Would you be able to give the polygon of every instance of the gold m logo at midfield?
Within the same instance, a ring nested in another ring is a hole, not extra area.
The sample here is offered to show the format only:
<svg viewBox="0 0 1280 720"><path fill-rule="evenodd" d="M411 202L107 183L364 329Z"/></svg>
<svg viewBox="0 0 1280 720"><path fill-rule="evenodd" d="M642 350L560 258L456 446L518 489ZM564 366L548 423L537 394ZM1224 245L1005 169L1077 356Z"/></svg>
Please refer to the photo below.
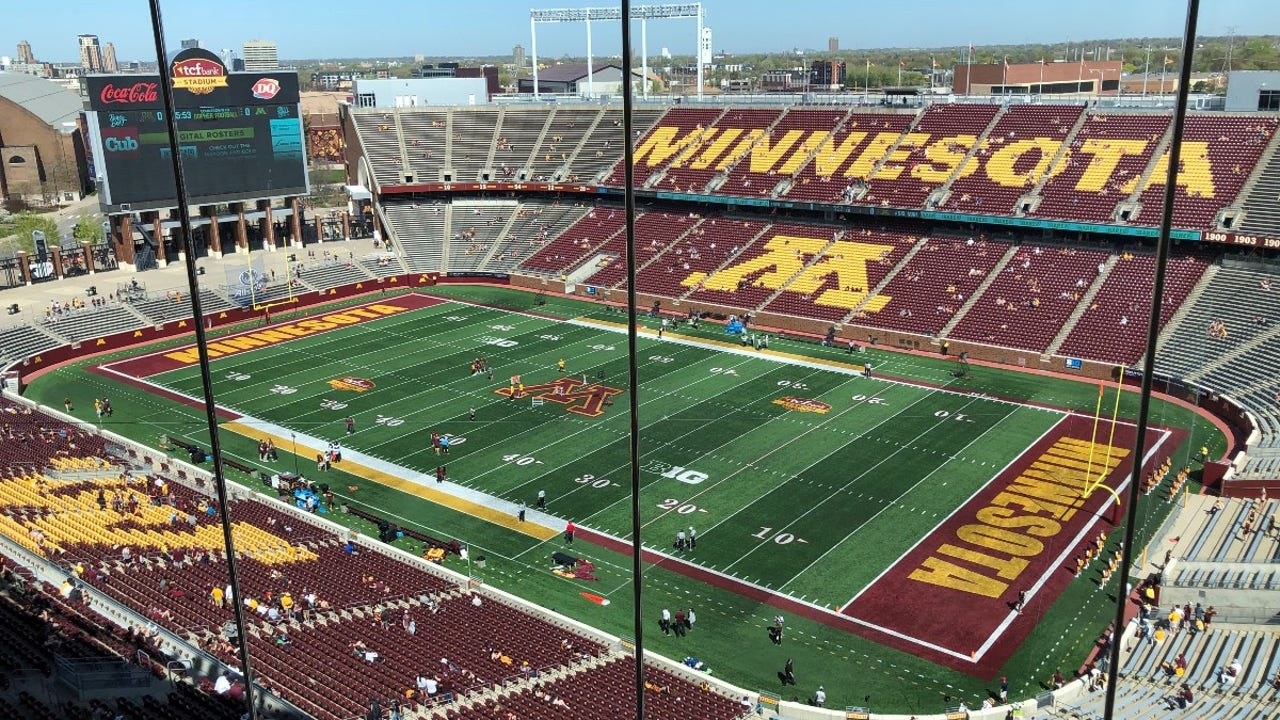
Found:
<svg viewBox="0 0 1280 720"><path fill-rule="evenodd" d="M836 242L810 267L804 268L805 264L828 244L829 240L777 235L765 242L766 253L727 267L709 276L699 272L691 273L680 282L685 287L701 286L709 290L734 291L742 281L776 291L791 278L796 277L787 290L810 296L816 304L851 310L861 303L869 292L867 263L878 260L893 249L890 245L841 241ZM871 300L864 309L868 312L878 312L892 299L882 294Z"/></svg>
<svg viewBox="0 0 1280 720"><path fill-rule="evenodd" d="M596 417L602 415L610 397L620 395L624 390L596 384L584 384L578 378L560 377L554 382L525 386L522 393L509 387L498 388L494 392L505 397L511 397L513 393L517 393L517 399L534 398L567 406L566 411L589 417Z"/></svg>
<svg viewBox="0 0 1280 720"><path fill-rule="evenodd" d="M1120 189L1127 194L1135 189L1140 176L1113 178L1123 157L1147 153L1159 139L1087 138L1077 148L1067 147L1057 163L1049 167L1064 143L1061 138L1033 137L1007 142L987 140L981 144L980 151L965 163L969 151L979 141L970 134L936 135L930 133L854 130L836 142L832 132L791 130L776 138L766 135L763 128L706 127L682 131L679 127L659 126L643 139L635 152L635 166L665 166L725 170L741 158L751 172L791 176L813 155L813 170L818 177L845 180L868 177L882 158L884 163L875 174L875 179L915 178L926 184L941 185L960 167L957 178L980 174L999 186L1022 189L1035 185L1046 173L1052 178L1073 165L1086 167L1073 189L1082 192L1100 193L1113 180L1122 183ZM1184 141L1181 148L1181 166L1177 182L1192 197L1214 198L1217 192L1207 141ZM1143 188L1163 186L1169 155L1167 148ZM924 148L928 162L905 163L914 148Z"/></svg>

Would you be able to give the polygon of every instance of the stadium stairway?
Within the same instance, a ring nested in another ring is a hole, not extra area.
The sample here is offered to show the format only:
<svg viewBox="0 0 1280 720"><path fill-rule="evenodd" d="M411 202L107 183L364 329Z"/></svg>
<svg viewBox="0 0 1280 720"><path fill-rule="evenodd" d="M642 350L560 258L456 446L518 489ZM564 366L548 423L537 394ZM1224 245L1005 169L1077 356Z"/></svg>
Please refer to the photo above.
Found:
<svg viewBox="0 0 1280 720"><path fill-rule="evenodd" d="M845 238L844 230L837 230L826 244L805 263L775 291L752 309L753 314L759 312L785 292L797 279L804 275L807 270L823 261L824 256L832 247L837 242Z"/></svg>
<svg viewBox="0 0 1280 720"><path fill-rule="evenodd" d="M1143 192L1148 187L1155 169L1160 165L1160 161L1170 149L1172 143L1173 123L1171 122L1154 149L1144 170L1135 183L1129 196L1117 204L1116 216L1112 219L1117 222L1128 222L1139 215L1141 197Z"/></svg>
<svg viewBox="0 0 1280 720"><path fill-rule="evenodd" d="M839 321L840 325L854 323L854 319L859 315L873 298L877 297L902 270L906 268L913 257L930 242L930 237L922 236L890 270L866 295L850 312Z"/></svg>
<svg viewBox="0 0 1280 720"><path fill-rule="evenodd" d="M1016 244L1009 247L993 269L989 272L982 282L969 296L963 304L938 333L938 338L946 338L949 334L959 323L967 313L978 301L989 287L1000 275L1020 250L1021 246Z"/></svg>
<svg viewBox="0 0 1280 720"><path fill-rule="evenodd" d="M1014 214L1018 217L1025 217L1027 213L1024 209L1024 205L1030 204L1029 210L1033 211L1040 201L1044 187L1053 177L1053 170L1059 167L1066 155L1075 144L1075 140L1089 116L1089 112L1081 112L1070 130L1064 138L1057 152L1033 188L1024 197L1028 199L1019 205Z"/></svg>
<svg viewBox="0 0 1280 720"><path fill-rule="evenodd" d="M1059 331L1044 352L1050 355L1057 354L1058 350L1084 314L1114 268L1119 258L1113 252L1105 261L1104 271L1096 276L1092 284L1088 287L1075 308L1064 323Z"/></svg>
<svg viewBox="0 0 1280 720"><path fill-rule="evenodd" d="M1258 169L1241 189L1239 197L1243 199L1244 214L1237 229L1242 232L1273 233L1280 224L1280 205L1275 201L1280 195L1280 133L1275 133L1257 165Z"/></svg>
<svg viewBox="0 0 1280 720"><path fill-rule="evenodd" d="M1008 111L1010 105L1001 105L995 115L979 135L968 151L945 181L934 190L926 201L926 206L930 208L939 208L946 204L951 188L969 163L973 162L975 157L979 150L986 146L990 135Z"/></svg>
<svg viewBox="0 0 1280 720"><path fill-rule="evenodd" d="M1158 339L1156 351L1158 358L1162 356L1171 336L1178 331L1187 319L1200 304L1201 297L1212 283L1221 268L1216 264L1212 264L1207 267L1201 280L1189 294L1180 307L1166 324Z"/></svg>

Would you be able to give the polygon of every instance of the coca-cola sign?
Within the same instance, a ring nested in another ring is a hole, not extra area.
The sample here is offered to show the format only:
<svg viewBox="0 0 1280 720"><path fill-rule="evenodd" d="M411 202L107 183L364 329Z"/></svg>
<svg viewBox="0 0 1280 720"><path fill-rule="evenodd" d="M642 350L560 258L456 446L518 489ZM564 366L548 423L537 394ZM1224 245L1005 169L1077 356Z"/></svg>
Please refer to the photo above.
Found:
<svg viewBox="0 0 1280 720"><path fill-rule="evenodd" d="M100 101L104 104L149 104L158 102L158 83L152 82L138 82L130 86L124 86L118 87L109 83L103 86L100 92Z"/></svg>

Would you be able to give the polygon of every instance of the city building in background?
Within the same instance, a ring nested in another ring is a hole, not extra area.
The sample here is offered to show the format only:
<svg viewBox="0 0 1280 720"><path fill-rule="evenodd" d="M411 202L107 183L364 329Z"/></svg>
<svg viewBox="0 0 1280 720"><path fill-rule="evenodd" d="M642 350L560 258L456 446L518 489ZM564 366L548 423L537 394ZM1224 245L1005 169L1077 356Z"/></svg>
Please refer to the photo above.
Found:
<svg viewBox="0 0 1280 720"><path fill-rule="evenodd" d="M23 64L34 64L36 61L30 43L24 40L19 42L17 46L17 62Z"/></svg>
<svg viewBox="0 0 1280 720"><path fill-rule="evenodd" d="M202 47L200 39L191 38L181 40L181 47L183 50L200 48Z"/></svg>
<svg viewBox="0 0 1280 720"><path fill-rule="evenodd" d="M248 40L243 45L243 55L244 71L262 71L278 69L279 63L277 46L275 42L264 40Z"/></svg>
<svg viewBox="0 0 1280 720"><path fill-rule="evenodd" d="M17 198L36 206L77 200L88 184L88 171L79 122L82 105L79 95L49 80L28 74L0 73L0 198L7 200Z"/></svg>
<svg viewBox="0 0 1280 720"><path fill-rule="evenodd" d="M88 72L104 72L104 61L98 35L83 34L78 36L80 64L83 69Z"/></svg>
<svg viewBox="0 0 1280 720"><path fill-rule="evenodd" d="M103 71L109 73L119 72L119 66L116 54L114 43L108 41L103 48Z"/></svg>
<svg viewBox="0 0 1280 720"><path fill-rule="evenodd" d="M988 63L955 63L953 67L953 93L960 95L1012 95L1023 94L1046 95L1113 96L1119 93L1123 63L1118 59L1113 61L1049 62L1023 63L996 62Z"/></svg>

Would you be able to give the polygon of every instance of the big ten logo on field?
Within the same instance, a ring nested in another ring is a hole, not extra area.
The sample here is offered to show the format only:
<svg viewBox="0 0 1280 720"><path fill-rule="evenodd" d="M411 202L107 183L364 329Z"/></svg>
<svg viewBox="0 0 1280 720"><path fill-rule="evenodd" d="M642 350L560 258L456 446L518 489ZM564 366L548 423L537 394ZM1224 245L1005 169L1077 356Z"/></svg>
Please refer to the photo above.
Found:
<svg viewBox="0 0 1280 720"><path fill-rule="evenodd" d="M1102 193L1112 186L1131 194L1143 175L1125 171L1119 167L1124 157L1150 154L1163 138L1140 136L1139 130L1118 125L1108 138L1086 138L1077 145L1063 147L1064 137L989 138L979 143L977 135L887 131L856 128L839 137L836 131L788 130L779 137L768 134L765 128L699 127L686 130L673 126L658 126L641 141L633 157L636 166L726 170L736 162L753 173L791 176L812 158L812 169L817 177L835 181L913 178L932 187L975 174L1003 187L1023 189L1032 187L1045 177L1053 178L1069 168L1085 168L1074 182L1076 192ZM1194 197L1215 197L1214 173L1209 160L1211 141L1183 141L1177 184ZM1167 148L1142 188L1163 185L1170 153ZM1230 145L1231 139L1224 135L1217 144ZM912 160L922 152L926 163ZM1234 172L1230 167L1220 169L1218 174Z"/></svg>
<svg viewBox="0 0 1280 720"><path fill-rule="evenodd" d="M105 151L116 154L129 153L136 153L140 148L139 136L137 128L123 127L117 128L104 129L102 133L103 137L103 147Z"/></svg>
<svg viewBox="0 0 1280 720"><path fill-rule="evenodd" d="M705 473L657 460L650 460L643 465L641 469L647 472L656 474L664 478L673 479L686 484L696 485L705 481L710 477Z"/></svg>

